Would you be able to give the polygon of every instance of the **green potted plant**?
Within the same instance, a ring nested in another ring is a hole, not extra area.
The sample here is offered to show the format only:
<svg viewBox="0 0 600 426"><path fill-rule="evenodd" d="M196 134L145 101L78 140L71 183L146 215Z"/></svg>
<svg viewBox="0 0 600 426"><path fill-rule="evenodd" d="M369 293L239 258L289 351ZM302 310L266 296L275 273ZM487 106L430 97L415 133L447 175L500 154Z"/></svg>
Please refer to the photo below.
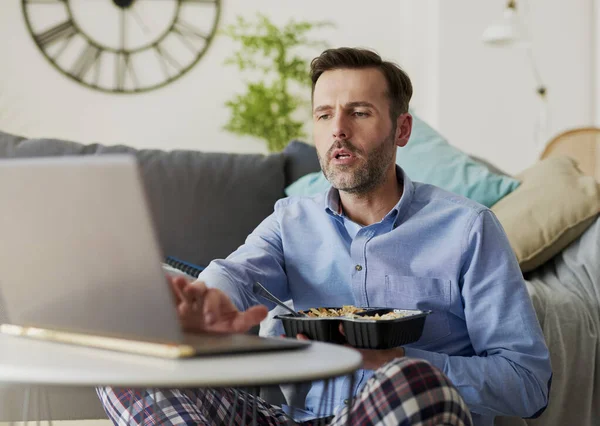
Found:
<svg viewBox="0 0 600 426"><path fill-rule="evenodd" d="M241 135L250 135L264 140L270 153L282 150L291 139L306 137L303 127L302 112L307 112L311 104L306 88L311 86L309 75L309 60L298 51L327 47L323 41L310 40L308 33L312 30L332 24L325 22L297 22L292 20L280 28L263 15L258 13L256 22L251 22L241 17L237 17L237 22L225 28L223 34L231 38L241 46L226 60L225 64L237 66L240 71L260 75L255 80L247 80L246 92L237 94L225 104L230 110L230 117L223 129Z"/></svg>

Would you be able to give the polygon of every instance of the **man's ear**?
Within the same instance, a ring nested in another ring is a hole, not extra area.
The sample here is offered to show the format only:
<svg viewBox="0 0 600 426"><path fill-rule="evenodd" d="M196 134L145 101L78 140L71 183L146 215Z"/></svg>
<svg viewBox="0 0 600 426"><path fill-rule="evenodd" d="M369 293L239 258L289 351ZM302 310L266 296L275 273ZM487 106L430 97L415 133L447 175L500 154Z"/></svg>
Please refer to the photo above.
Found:
<svg viewBox="0 0 600 426"><path fill-rule="evenodd" d="M412 125L413 119L411 113L404 113L399 115L397 119L396 126L395 142L398 147L404 147L408 143L411 133L412 129Z"/></svg>

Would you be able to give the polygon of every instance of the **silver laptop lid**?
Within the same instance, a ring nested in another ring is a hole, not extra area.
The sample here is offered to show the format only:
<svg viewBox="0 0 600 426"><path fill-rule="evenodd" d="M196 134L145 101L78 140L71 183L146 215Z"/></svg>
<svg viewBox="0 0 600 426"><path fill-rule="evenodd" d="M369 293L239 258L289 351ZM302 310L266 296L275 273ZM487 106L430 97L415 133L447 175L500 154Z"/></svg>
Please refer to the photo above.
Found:
<svg viewBox="0 0 600 426"><path fill-rule="evenodd" d="M0 160L0 301L1 319L13 324L162 342L179 342L183 339L171 293L161 267L162 259L149 211L141 177L134 157L127 155L104 155L106 156L62 157Z"/></svg>

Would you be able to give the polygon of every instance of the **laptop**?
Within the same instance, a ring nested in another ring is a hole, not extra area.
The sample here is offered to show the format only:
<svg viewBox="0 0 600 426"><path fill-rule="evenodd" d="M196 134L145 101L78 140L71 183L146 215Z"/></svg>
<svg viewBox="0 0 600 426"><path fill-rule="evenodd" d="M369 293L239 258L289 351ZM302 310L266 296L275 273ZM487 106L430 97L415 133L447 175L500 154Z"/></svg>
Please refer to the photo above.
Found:
<svg viewBox="0 0 600 426"><path fill-rule="evenodd" d="M135 156L125 154L95 156L71 156L0 160L0 324L0 333L170 358L306 348L311 342L277 337L264 337L248 334L187 334L182 331L177 315L174 298L162 267L162 254L152 220L141 174Z"/></svg>

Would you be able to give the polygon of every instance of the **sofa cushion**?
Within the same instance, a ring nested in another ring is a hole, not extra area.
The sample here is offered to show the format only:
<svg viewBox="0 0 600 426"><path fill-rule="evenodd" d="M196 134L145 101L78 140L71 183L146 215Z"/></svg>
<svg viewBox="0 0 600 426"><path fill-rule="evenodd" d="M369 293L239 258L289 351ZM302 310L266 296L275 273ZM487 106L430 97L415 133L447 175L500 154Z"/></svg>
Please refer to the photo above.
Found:
<svg viewBox="0 0 600 426"><path fill-rule="evenodd" d="M494 164L493 164L489 161L483 158L470 154L469 156L471 160L472 160L481 165L485 166L488 170L490 172L494 174L501 175L499 176L511 177L511 175L503 170L502 170Z"/></svg>
<svg viewBox="0 0 600 426"><path fill-rule="evenodd" d="M544 263L565 248L585 231L592 223L600 212L600 185L592 177L583 175L573 160L567 157L552 157L536 163L518 176L522 181L521 186L491 207L503 226L523 272L531 271Z"/></svg>
<svg viewBox="0 0 600 426"><path fill-rule="evenodd" d="M97 144L85 145L73 142L49 139L20 139L3 135L0 138L0 157L31 157L65 155L99 155L115 153L133 153L139 161L154 220L157 227L160 242L165 256L172 256L202 266L207 265L212 259L225 257L242 244L249 233L267 216L273 212L274 203L284 195L284 155L210 153L195 151L138 150L124 145L108 146Z"/></svg>
<svg viewBox="0 0 600 426"><path fill-rule="evenodd" d="M413 131L407 146L398 149L397 156L397 162L405 171L411 179L435 185L476 201L483 205L490 207L519 186L519 181L503 174L497 174L448 142L445 137L418 117L413 114Z"/></svg>

